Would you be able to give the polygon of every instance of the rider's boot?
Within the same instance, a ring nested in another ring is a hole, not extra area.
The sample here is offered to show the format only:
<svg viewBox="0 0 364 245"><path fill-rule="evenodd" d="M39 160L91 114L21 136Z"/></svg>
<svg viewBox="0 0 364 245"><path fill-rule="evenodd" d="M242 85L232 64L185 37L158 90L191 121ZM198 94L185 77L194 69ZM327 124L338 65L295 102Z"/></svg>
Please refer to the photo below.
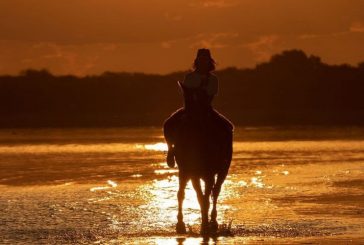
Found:
<svg viewBox="0 0 364 245"><path fill-rule="evenodd" d="M175 167L174 149L175 148L171 145L168 146L167 161L167 165L171 168Z"/></svg>

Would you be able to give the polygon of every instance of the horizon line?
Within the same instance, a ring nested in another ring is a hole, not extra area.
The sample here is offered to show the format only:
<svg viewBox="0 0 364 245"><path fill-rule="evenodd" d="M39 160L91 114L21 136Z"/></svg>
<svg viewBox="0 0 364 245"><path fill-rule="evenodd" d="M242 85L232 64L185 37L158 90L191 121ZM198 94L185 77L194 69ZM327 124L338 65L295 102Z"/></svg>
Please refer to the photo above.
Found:
<svg viewBox="0 0 364 245"><path fill-rule="evenodd" d="M52 72L50 68L43 67L35 68L31 67L20 70L16 73L6 73L0 74L0 77L9 76L21 76L23 72L29 71L46 72L55 77L70 76L79 77L77 78L87 77L100 76L106 73L117 74L125 73L130 74L139 74L155 76L166 76L171 75L177 73L184 73L193 70L192 65L190 68L172 71L164 73L153 73L141 71L134 71L118 70L120 71L112 70L106 70L100 73L88 74L79 75L70 73L56 73ZM339 63L329 63L323 62L321 57L317 55L313 54L307 54L304 50L300 49L286 49L278 53L272 54L268 60L264 61L258 62L254 65L250 67L226 66L215 70L214 72L222 71L227 69L246 70L252 70L257 68L257 66L271 62L271 61L274 56L281 55L287 52L297 51L302 52L308 57L315 57L319 58L321 63L331 66L347 66L357 68L363 64L364 64L364 60L359 62L355 64L345 63L347 62Z"/></svg>

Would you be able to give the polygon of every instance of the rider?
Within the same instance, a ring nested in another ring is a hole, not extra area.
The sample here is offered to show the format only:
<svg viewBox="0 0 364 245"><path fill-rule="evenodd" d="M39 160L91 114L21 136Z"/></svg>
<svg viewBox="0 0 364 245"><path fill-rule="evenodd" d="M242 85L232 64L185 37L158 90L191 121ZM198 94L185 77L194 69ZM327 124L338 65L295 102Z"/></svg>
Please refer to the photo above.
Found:
<svg viewBox="0 0 364 245"><path fill-rule="evenodd" d="M211 101L212 103L213 98L218 92L218 79L216 75L211 72L215 70L215 62L210 53L210 49L199 49L196 58L194 62L194 70L186 75L184 80L181 86L188 88L194 88L202 90L204 94L204 100L207 105L207 110L214 120L230 134L232 133L233 129L233 124L221 114L212 108ZM164 123L164 134L168 147L167 159L167 163L169 167L175 167L174 150L174 143L175 134L178 129L179 122L181 121L181 118L185 113L186 108L180 108L169 117Z"/></svg>

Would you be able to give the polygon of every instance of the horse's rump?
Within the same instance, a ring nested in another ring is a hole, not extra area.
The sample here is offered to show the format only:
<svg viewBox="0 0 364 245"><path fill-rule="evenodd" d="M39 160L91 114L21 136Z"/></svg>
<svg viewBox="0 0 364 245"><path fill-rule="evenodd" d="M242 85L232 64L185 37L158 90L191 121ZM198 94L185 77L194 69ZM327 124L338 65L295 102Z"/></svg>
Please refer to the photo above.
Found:
<svg viewBox="0 0 364 245"><path fill-rule="evenodd" d="M177 164L180 171L189 175L198 176L214 175L224 170L229 168L231 157L231 144L232 138L227 135L225 130L221 128L216 124L201 117L193 118L186 116L181 123L178 132L178 136L175 145L175 155Z"/></svg>

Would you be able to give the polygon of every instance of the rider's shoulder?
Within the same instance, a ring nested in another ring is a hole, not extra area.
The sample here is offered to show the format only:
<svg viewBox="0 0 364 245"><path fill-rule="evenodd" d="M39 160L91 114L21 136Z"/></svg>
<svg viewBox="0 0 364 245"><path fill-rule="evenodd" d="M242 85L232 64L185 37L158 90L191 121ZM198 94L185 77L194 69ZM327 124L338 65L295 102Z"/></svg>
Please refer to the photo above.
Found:
<svg viewBox="0 0 364 245"><path fill-rule="evenodd" d="M188 87L197 87L200 85L201 81L201 75L196 71L193 71L186 73L183 83L185 85ZM209 80L211 84L210 86L214 86L218 83L218 79L216 75L215 74L210 72L209 79Z"/></svg>
<svg viewBox="0 0 364 245"><path fill-rule="evenodd" d="M197 72L190 72L186 74L184 79L183 84L187 87L197 87L199 84L200 79L198 77L196 73Z"/></svg>

